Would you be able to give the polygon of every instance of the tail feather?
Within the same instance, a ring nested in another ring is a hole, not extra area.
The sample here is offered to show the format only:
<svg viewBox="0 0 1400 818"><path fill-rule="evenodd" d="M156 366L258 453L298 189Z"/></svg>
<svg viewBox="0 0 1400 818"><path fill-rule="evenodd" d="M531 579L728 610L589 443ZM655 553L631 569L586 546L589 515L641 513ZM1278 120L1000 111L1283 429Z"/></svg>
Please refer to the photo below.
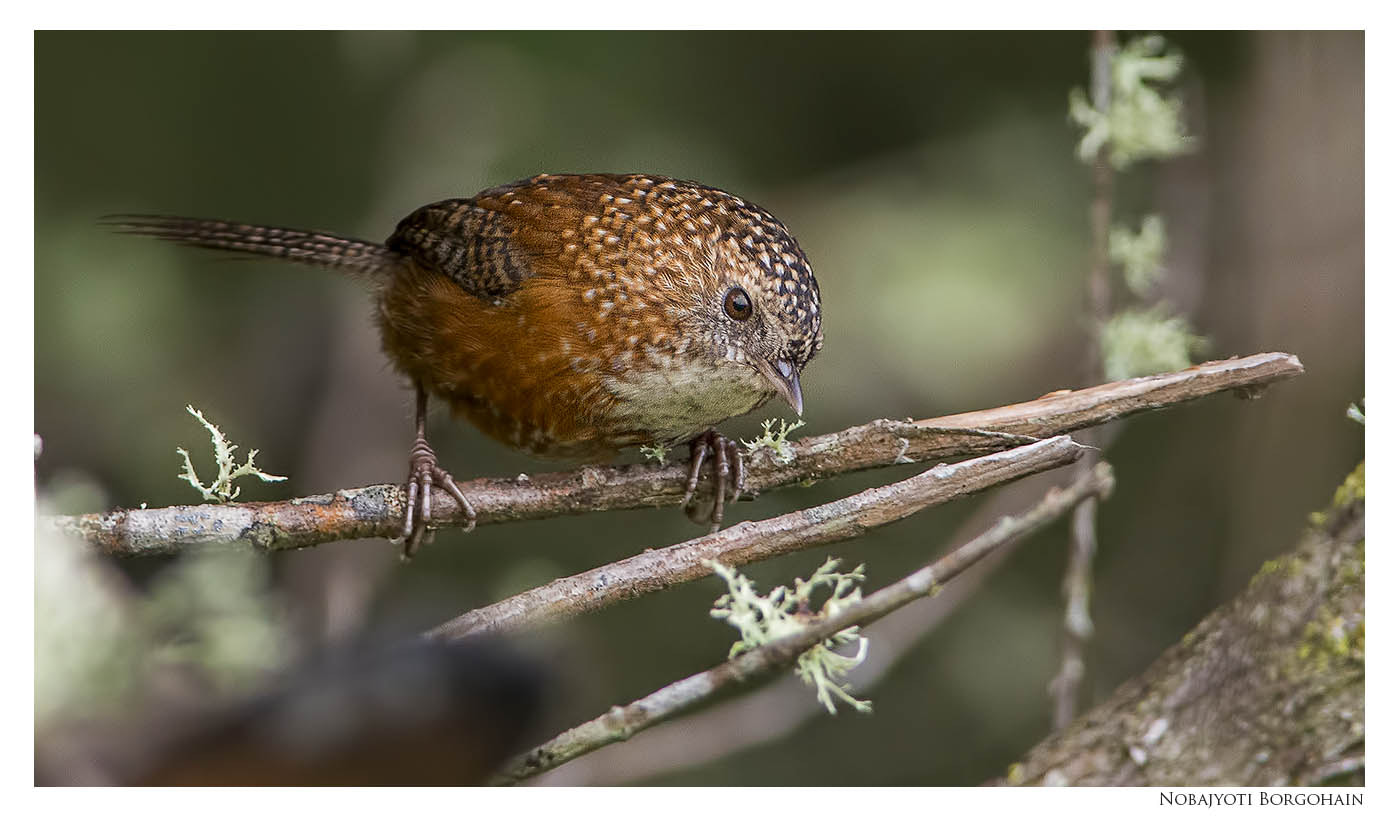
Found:
<svg viewBox="0 0 1400 818"><path fill-rule="evenodd" d="M217 220L145 215L116 215L103 218L104 224L120 233L147 236L183 245L273 257L311 265L343 269L351 272L378 273L402 261L403 256L379 243L314 232Z"/></svg>

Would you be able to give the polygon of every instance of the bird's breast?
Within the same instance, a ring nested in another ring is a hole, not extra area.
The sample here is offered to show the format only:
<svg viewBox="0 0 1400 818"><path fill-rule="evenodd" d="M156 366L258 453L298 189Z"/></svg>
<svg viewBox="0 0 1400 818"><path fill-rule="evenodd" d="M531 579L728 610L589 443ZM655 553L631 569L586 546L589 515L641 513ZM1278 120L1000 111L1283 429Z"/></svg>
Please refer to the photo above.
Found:
<svg viewBox="0 0 1400 818"><path fill-rule="evenodd" d="M759 374L747 365L654 353L645 363L604 377L603 386L615 400L613 411L620 426L650 434L654 443L672 445L689 439L722 421L751 411L773 396L773 390Z"/></svg>

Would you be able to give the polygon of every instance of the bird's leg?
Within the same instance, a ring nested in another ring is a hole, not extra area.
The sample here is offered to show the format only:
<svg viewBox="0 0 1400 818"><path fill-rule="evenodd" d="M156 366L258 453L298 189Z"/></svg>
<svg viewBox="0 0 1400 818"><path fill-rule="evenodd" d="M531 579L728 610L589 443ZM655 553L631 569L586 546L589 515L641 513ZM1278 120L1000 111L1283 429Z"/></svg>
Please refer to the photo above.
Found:
<svg viewBox="0 0 1400 818"><path fill-rule="evenodd" d="M706 458L713 457L715 492L714 501L707 519L692 517L698 522L710 522L711 533L718 531L722 522L724 505L727 500L737 500L745 483L745 467L736 441L728 439L713 429L709 429L690 442L691 453L688 479L682 505L687 507L697 488L700 473Z"/></svg>
<svg viewBox="0 0 1400 818"><path fill-rule="evenodd" d="M427 394L421 383L415 382L416 394L416 434L410 455L406 509L402 534L404 545L403 558L412 558L420 546L429 524L431 511L431 490L434 485L444 489L456 499L468 518L467 531L473 530L476 522L475 510L447 471L438 466L436 454L426 441Z"/></svg>

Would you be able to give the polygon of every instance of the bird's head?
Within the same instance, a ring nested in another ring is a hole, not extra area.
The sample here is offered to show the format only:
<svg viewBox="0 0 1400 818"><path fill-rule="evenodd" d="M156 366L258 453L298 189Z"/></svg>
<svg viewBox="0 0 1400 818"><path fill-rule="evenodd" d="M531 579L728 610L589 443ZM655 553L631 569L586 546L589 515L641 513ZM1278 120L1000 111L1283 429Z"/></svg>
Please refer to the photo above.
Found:
<svg viewBox="0 0 1400 818"><path fill-rule="evenodd" d="M716 256L717 286L707 287L704 300L705 326L710 330L713 353L723 361L754 369L799 415L803 413L803 397L799 377L808 361L816 354L822 344L820 298L817 284L806 259L794 240L784 231L776 241L754 242L752 248L732 233L721 240Z"/></svg>
<svg viewBox="0 0 1400 818"><path fill-rule="evenodd" d="M784 225L762 208L720 190L686 184L668 210L680 216L670 231L669 242L683 260L672 268L689 271L686 275L661 275L671 293L670 306L694 352L710 356L720 373L731 373L736 379L753 382L783 398L799 415L804 411L800 374L822 345L820 290L805 255Z"/></svg>

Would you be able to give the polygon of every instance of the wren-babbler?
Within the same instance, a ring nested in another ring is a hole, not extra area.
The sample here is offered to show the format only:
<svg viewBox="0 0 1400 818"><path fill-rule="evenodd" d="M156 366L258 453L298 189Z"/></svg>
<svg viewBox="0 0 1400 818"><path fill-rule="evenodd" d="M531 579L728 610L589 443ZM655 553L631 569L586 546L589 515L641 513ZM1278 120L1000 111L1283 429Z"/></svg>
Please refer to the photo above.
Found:
<svg viewBox="0 0 1400 818"><path fill-rule="evenodd" d="M425 439L427 395L435 394L491 437L539 455L591 459L630 446L692 444L686 503L691 499L706 455L712 455L717 494L709 518L717 530L726 500L741 491L744 467L736 445L712 429L721 420L749 412L777 394L800 415L804 404L798 375L822 344L820 292L803 251L781 222L749 201L715 188L648 174L540 175L420 208L405 218L384 244L319 233L214 220L144 216L114 217L118 229L200 247L270 256L362 274L373 284L384 351L416 388L416 436L411 451L403 534L406 556L417 550L428 524L432 485L450 492L473 525L476 513Z"/></svg>

